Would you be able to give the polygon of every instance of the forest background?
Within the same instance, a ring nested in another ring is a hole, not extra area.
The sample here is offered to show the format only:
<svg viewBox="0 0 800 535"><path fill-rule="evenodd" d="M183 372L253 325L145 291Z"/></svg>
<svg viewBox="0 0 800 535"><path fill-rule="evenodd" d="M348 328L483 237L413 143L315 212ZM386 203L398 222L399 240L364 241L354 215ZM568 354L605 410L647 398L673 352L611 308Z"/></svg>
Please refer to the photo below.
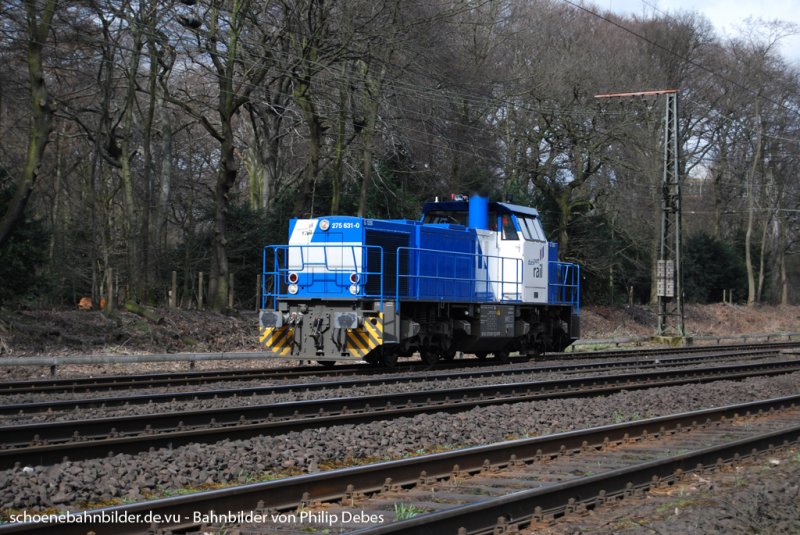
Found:
<svg viewBox="0 0 800 535"><path fill-rule="evenodd" d="M730 289L736 302L793 304L799 298L791 283L800 277L800 184L795 175L800 155L800 73L777 52L780 41L797 30L784 22L748 21L737 38L720 38L707 20L695 13L622 16L566 0L362 0L0 1L0 303L14 307L74 306L85 295L98 302L110 283L119 301L156 305L167 303L172 271L177 272L179 307L196 307L202 271L209 308L255 307L263 245L285 242L289 218L336 214L417 219L424 200L477 191L539 209L551 240L559 241L562 258L582 264L584 303L649 302L654 298L653 275L658 255L665 105L663 97L598 100L597 93L659 89L680 90L679 133L682 152L685 293L688 301L717 302Z"/></svg>

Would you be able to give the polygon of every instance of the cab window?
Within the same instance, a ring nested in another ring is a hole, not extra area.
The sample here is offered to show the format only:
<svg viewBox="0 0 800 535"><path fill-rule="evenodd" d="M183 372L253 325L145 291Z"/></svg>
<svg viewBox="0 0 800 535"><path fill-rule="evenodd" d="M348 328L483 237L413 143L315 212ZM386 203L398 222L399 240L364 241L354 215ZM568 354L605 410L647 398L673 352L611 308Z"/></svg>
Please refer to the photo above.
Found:
<svg viewBox="0 0 800 535"><path fill-rule="evenodd" d="M544 237L540 234L539 226L534 218L528 217L518 219L520 222L520 227L524 229L523 234L525 235L525 239L532 241L545 241Z"/></svg>
<svg viewBox="0 0 800 535"><path fill-rule="evenodd" d="M527 241L533 241L533 238L531 236L530 230L527 225L525 219L519 216L517 219L519 227L524 239Z"/></svg>
<svg viewBox="0 0 800 535"><path fill-rule="evenodd" d="M500 223L502 232L502 239L507 240L517 240L519 239L513 220L512 216L509 214L505 214L500 217L501 221Z"/></svg>

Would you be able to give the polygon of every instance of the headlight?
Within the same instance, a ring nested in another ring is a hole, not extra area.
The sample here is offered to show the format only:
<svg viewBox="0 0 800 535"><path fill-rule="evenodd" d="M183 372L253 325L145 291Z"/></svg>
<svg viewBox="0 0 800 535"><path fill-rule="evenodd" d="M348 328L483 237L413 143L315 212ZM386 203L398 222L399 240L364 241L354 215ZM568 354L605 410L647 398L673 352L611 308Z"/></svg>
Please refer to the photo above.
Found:
<svg viewBox="0 0 800 535"><path fill-rule="evenodd" d="M330 222L326 219L322 219L319 224L319 228L323 231L327 231L328 230L330 226Z"/></svg>
<svg viewBox="0 0 800 535"><path fill-rule="evenodd" d="M351 273L349 279L351 283L351 284L355 284L359 282L360 278L358 274L356 273Z"/></svg>
<svg viewBox="0 0 800 535"><path fill-rule="evenodd" d="M298 290L298 286L295 284L290 284L288 287L288 290L291 295L297 294Z"/></svg>
<svg viewBox="0 0 800 535"><path fill-rule="evenodd" d="M291 284L295 284L298 282L299 278L298 274L293 272L288 274L288 282Z"/></svg>
<svg viewBox="0 0 800 535"><path fill-rule="evenodd" d="M359 286L355 284L352 284L349 288L350 293L353 295L357 295L359 291Z"/></svg>

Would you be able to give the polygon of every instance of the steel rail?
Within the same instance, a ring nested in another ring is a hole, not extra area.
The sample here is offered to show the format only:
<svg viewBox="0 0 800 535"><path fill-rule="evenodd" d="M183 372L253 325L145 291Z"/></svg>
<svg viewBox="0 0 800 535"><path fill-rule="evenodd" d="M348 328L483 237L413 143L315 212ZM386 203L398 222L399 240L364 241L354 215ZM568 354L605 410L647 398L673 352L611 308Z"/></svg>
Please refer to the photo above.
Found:
<svg viewBox="0 0 800 535"><path fill-rule="evenodd" d="M265 379L274 380L295 379L299 377L316 376L372 375L402 372L406 370L430 370L430 365L414 361L401 363L395 368L376 367L364 364L350 364L333 368L311 367L274 368L254 370L229 370L139 374L40 380L8 381L0 382L0 394L78 392L86 392L106 390L110 391L153 386L179 386L231 380L252 380ZM663 348L572 353L548 353L542 359L578 360L602 358L627 358L631 356L649 356L676 355L717 351L739 351L765 349L782 349L800 346L800 342L783 342L777 343L687 347L683 348ZM491 359L482 361L475 359L460 359L450 362L438 362L435 369L478 368L498 365ZM512 358L511 362L527 362L525 358Z"/></svg>
<svg viewBox="0 0 800 535"><path fill-rule="evenodd" d="M462 412L477 407L558 398L595 396L621 391L791 373L800 370L800 359L788 362L751 364L700 369L677 370L523 383L512 383L418 392L304 401L218 409L210 409L170 414L154 414L76 421L55 422L1 427L0 469L21 465L53 464L67 458L74 460L102 457L116 453L135 453L161 447L171 448L191 443L250 438L254 436L272 436L305 429L347 424L354 424L434 412Z"/></svg>
<svg viewBox="0 0 800 535"><path fill-rule="evenodd" d="M704 354L676 358L606 361L590 363L576 363L554 366L533 365L511 368L495 368L469 372L437 373L433 375L425 375L418 373L396 377L384 377L373 379L353 379L342 381L319 381L312 383L303 383L184 392L166 392L134 395L37 402L26 402L0 405L0 415L18 415L95 408L105 408L156 403L251 396L260 396L371 386L380 386L434 382L462 379L497 377L510 377L534 373L557 373L613 370L621 368L663 368L739 358L771 357L779 354L773 350L751 350L738 353L724 352Z"/></svg>
<svg viewBox="0 0 800 535"><path fill-rule="evenodd" d="M89 531L132 534L154 529L188 529L194 526L190 520L195 512L226 511L287 511L309 503L339 500L349 495L381 492L390 488L412 486L422 481L430 481L479 472L489 466L501 468L619 444L646 436L664 436L743 416L798 409L800 396L790 396L550 435L493 444L276 480L93 510L93 514L131 518L143 514L177 515L182 521L155 526L142 521L131 521L110 526L94 523L21 523L0 525L0 535L8 533L83 535ZM688 471L703 466L716 465L719 458L732 459L737 455L746 456L786 441L797 442L800 438L800 425L789 429L613 471L488 500L365 530L364 534L395 533L456 533L459 528L492 530L499 516L511 523L525 521L534 515L565 508L572 498L589 505L638 488L646 488L663 481L678 470Z"/></svg>
<svg viewBox="0 0 800 535"><path fill-rule="evenodd" d="M418 516L408 520L352 531L350 535L428 535L432 533L471 534L469 535L504 533L512 526L529 524L531 520L542 518L545 513L551 516L560 516L566 512L580 508L589 509L616 499L652 489L664 483L672 483L683 478L687 473L700 472L719 467L724 464L754 457L770 451L800 442L800 424L789 428L636 465L536 489L521 491L442 511Z"/></svg>

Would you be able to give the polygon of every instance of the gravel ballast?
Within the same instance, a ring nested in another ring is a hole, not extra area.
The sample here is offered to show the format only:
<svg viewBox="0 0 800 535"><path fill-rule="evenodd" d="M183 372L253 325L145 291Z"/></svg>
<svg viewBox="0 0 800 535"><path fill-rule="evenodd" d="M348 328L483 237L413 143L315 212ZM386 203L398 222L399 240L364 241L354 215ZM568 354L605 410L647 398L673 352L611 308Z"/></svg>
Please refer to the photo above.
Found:
<svg viewBox="0 0 800 535"><path fill-rule="evenodd" d="M196 444L170 450L163 449L133 456L119 455L103 459L61 463L48 467L21 467L0 472L0 507L7 509L65 508L78 509L89 503L107 503L111 500L135 500L168 494L178 489L211 487L222 484L233 484L272 478L277 474L313 472L326 467L407 456L431 451L484 444L515 438L541 435L619 422L800 393L800 372L783 376L754 378L739 382L721 381L706 384L623 392L598 398L572 398L480 408L454 415L437 413L355 426L350 425L304 431L281 436L222 442L208 445Z"/></svg>
<svg viewBox="0 0 800 535"><path fill-rule="evenodd" d="M154 404L140 404L112 407L100 407L29 414L0 415L0 426L8 425L145 415L156 413L175 413L215 408L219 409L331 398L370 396L379 396L389 394L460 388L484 385L546 381L585 377L595 377L642 373L656 369L633 366L629 368L617 368L601 371L544 372L535 370L523 374L449 379L445 380L435 378L447 372L429 373L430 381L352 386L306 391L299 388L294 392L262 395L249 395L211 399L192 399L161 402ZM236 381L210 385L199 385L192 387L151 388L135 392L140 395L151 393L198 392L215 389L253 388L253 382ZM789 361L784 355L756 360L746 358L710 363L706 362L692 365L659 367L657 371L706 368L710 365L727 366L758 363ZM0 395L0 404L18 404L47 401L47 394L33 395ZM99 394L61 394L52 397L49 401L97 398ZM311 379L303 379L307 385L315 382ZM105 397L114 396L113 392L99 395ZM316 386L327 381L316 381ZM390 379L394 375L387 375L385 379Z"/></svg>

